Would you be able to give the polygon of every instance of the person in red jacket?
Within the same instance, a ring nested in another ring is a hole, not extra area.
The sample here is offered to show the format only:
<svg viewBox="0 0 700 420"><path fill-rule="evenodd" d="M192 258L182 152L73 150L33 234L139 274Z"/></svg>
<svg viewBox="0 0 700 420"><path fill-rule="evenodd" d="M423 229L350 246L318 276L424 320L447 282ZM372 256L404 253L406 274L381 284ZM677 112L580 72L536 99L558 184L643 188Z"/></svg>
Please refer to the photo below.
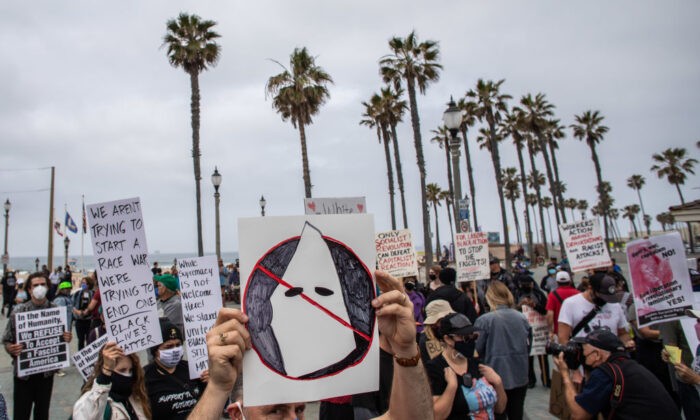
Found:
<svg viewBox="0 0 700 420"><path fill-rule="evenodd" d="M565 299L580 292L574 288L569 273L565 271L559 271L556 276L557 288L549 293L545 308L547 311L546 315L549 328L549 336L551 340L558 334L558 319L562 304Z"/></svg>

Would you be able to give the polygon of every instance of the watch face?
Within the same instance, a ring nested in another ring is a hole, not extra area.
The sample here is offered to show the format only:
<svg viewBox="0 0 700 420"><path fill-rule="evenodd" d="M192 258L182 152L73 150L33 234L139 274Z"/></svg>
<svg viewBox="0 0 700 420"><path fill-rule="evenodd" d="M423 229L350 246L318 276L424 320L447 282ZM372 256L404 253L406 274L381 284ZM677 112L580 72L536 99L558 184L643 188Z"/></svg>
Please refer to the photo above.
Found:
<svg viewBox="0 0 700 420"><path fill-rule="evenodd" d="M264 365L278 374L290 379L309 380L333 375L361 362L369 350L374 330L375 314L371 304L375 291L369 270L351 249L335 239L325 236L315 227L307 222L303 225L301 235L286 239L263 254L252 270L244 293L243 308L249 318L248 327L254 349ZM313 351L321 346L324 352Z"/></svg>

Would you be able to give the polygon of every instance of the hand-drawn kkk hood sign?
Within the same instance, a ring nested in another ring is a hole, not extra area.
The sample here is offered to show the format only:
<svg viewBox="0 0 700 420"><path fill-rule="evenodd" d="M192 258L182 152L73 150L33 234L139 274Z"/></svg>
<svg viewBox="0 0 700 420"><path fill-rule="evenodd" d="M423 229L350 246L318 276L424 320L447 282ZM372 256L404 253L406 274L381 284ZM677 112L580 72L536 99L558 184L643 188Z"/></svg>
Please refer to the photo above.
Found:
<svg viewBox="0 0 700 420"><path fill-rule="evenodd" d="M309 380L336 374L351 366L358 364L367 354L374 331L375 313L370 304L375 295L370 272L352 250L336 240L325 236L315 227L306 221L300 236L290 238L273 247L260 259L252 270L244 295L244 310L250 319L247 325L254 348L263 363L277 373L290 379ZM316 346L324 346L324 354L310 356ZM275 331L294 332L275 335Z"/></svg>

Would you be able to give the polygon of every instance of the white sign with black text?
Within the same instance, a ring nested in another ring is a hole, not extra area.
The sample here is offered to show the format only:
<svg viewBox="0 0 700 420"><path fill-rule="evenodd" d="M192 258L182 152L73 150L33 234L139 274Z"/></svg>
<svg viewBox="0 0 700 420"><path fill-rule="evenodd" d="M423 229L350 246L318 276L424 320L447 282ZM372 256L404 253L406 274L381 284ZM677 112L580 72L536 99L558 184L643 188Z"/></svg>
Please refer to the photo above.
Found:
<svg viewBox="0 0 700 420"><path fill-rule="evenodd" d="M62 335L68 330L66 306L55 307L24 312L19 312L15 314L16 343L23 344L23 349L18 357L18 378L38 373L61 369L69 366L69 352L68 343L64 341Z"/></svg>

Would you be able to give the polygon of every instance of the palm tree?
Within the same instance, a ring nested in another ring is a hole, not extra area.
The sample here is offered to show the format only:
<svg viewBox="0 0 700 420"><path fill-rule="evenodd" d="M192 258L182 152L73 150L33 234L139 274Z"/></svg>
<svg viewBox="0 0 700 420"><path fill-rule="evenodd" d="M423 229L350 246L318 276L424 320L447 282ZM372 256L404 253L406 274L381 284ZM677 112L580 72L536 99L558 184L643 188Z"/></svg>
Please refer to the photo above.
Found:
<svg viewBox="0 0 700 420"><path fill-rule="evenodd" d="M627 186L635 190L637 193L643 217L645 220L646 225L646 213L645 213L640 191L642 187L645 183L645 179L642 175L634 174L627 179ZM650 235L649 225L647 223L647 235Z"/></svg>
<svg viewBox="0 0 700 420"><path fill-rule="evenodd" d="M445 150L445 154L447 166L448 189L449 193L454 195L452 166L449 145L450 134L446 126L442 125L436 129L430 131L435 135L430 139L431 143L436 143L440 148Z"/></svg>
<svg viewBox="0 0 700 420"><path fill-rule="evenodd" d="M439 80L439 73L442 67L438 62L439 56L438 42L430 41L419 42L414 30L404 39L394 36L389 42L391 53L380 58L380 72L385 83L392 83L397 91L404 82L407 88L417 161L420 174L421 198L424 240L426 253L425 273L427 278L433 258L430 242L430 230L426 189L426 172L424 159L416 94L416 86L420 93L424 93L429 83Z"/></svg>
<svg viewBox="0 0 700 420"><path fill-rule="evenodd" d="M523 246L522 245L521 232L516 209L515 202L520 197L519 178L516 168L512 167L504 168L502 174L504 182L504 188L503 193L506 199L510 200L511 204L514 221L516 229L517 238L519 247Z"/></svg>
<svg viewBox="0 0 700 420"><path fill-rule="evenodd" d="M474 232L478 231L478 225L475 194L475 185L473 177L473 172L467 135L469 128L476 123L476 117L478 106L475 102L467 100L466 98L460 98L456 106L462 111L462 122L460 126L460 131L462 135L465 151L465 158L466 162L470 193L472 203L473 221L473 230Z"/></svg>
<svg viewBox="0 0 700 420"><path fill-rule="evenodd" d="M563 206L566 208L570 209L572 218L572 220L575 220L574 209L576 209L578 204L577 200L573 198L571 198L563 200Z"/></svg>
<svg viewBox="0 0 700 420"><path fill-rule="evenodd" d="M436 245L436 254L439 256L441 252L438 223L438 214L437 207L441 205L441 199L440 194L442 191L439 186L435 183L431 183L426 186L426 190L428 202L432 204L433 206L435 218ZM429 246L425 249L429 248Z"/></svg>
<svg viewBox="0 0 700 420"><path fill-rule="evenodd" d="M636 238L640 237L638 231L635 221L635 219L640 210L639 206L635 204L623 207L623 212L624 210L622 217L629 219L632 225L634 232Z"/></svg>
<svg viewBox="0 0 700 420"><path fill-rule="evenodd" d="M577 204L576 208L580 211L582 220L586 218L586 217L585 213L589 206L588 202L585 200L579 200Z"/></svg>
<svg viewBox="0 0 700 420"><path fill-rule="evenodd" d="M526 206L532 206L533 212L535 211L535 205L536 207L539 201L538 198L536 194L532 193L533 194L528 194L525 196ZM540 231L537 224L537 219L538 218L534 217L535 229L537 242L539 242L541 238L540 237ZM533 249L533 254L534 252L534 247ZM546 251L546 247L545 245L545 249Z"/></svg>
<svg viewBox="0 0 700 420"><path fill-rule="evenodd" d="M617 236L617 241L621 243L621 235L619 227L617 224L617 221L620 215L619 210L615 208L611 208L608 210L609 222L610 226L613 233L613 237Z"/></svg>
<svg viewBox="0 0 700 420"><path fill-rule="evenodd" d="M667 230L667 224L669 227L673 225L675 221L673 215L669 212L662 212L656 216L656 220L662 225L662 230L665 231Z"/></svg>
<svg viewBox="0 0 700 420"><path fill-rule="evenodd" d="M441 200L444 200L447 212L449 223L451 237L452 241L454 237L454 232L452 224L452 213L450 208L453 204L452 195L447 191L441 191L439 196Z"/></svg>
<svg viewBox="0 0 700 420"><path fill-rule="evenodd" d="M285 71L269 78L266 85L266 94L273 97L273 106L281 116L283 121L290 120L294 128L298 128L300 137L301 145L304 184L305 188L305 197L311 198L311 184L307 148L305 127L313 122L311 117L318 113L321 107L330 97L327 85L333 83L331 76L322 68L315 63L315 58L304 48L295 48L290 57L290 69L275 60Z"/></svg>
<svg viewBox="0 0 700 420"><path fill-rule="evenodd" d="M211 67L215 66L219 60L221 48L215 41L221 36L212 30L217 23L211 20L202 20L199 16L180 13L177 18L168 20L166 24L167 32L163 39L163 46L167 46L167 54L170 64L174 67L180 67L190 76L191 94L192 154L193 158L196 190L196 202L198 249L198 255L203 257L203 251L201 205L201 196L200 139L199 135L200 123L200 99L199 74Z"/></svg>
<svg viewBox="0 0 700 420"><path fill-rule="evenodd" d="M590 149L592 158L595 168L597 180L597 190L600 201L606 201L605 193L602 189L603 181L601 168L595 146L603 140L603 135L608 132L609 128L601 124L604 118L598 111L587 110L582 114L574 117L578 124L571 124L573 131L574 137L586 142ZM608 214L604 211L602 215L604 220L605 238L607 248L609 242L608 225Z"/></svg>
<svg viewBox="0 0 700 420"><path fill-rule="evenodd" d="M407 107L406 101L400 99L403 94L403 89L394 90L391 86L387 86L381 89L382 102L386 121L391 132L392 141L394 153L394 160L402 208L403 228L408 228L403 176L397 132L397 124L402 121L403 115Z"/></svg>
<svg viewBox="0 0 700 420"><path fill-rule="evenodd" d="M488 128L489 149L491 156L497 183L498 193L500 203L502 223L504 235L504 239L506 267L511 267L511 254L509 238L507 232L507 222L504 197L501 191L503 191L503 183L499 150L498 143L501 139L497 131L497 126L500 122L503 116L508 111L506 101L512 97L509 95L500 93L500 87L504 83L504 79L497 82L480 80L477 81L476 89L469 90L466 94L467 97L475 99L478 105L476 109L476 116L481 121L486 121Z"/></svg>
<svg viewBox="0 0 700 420"><path fill-rule="evenodd" d="M557 192L557 198L558 202L564 202L563 195L564 191L561 190L562 183L560 179L556 155L556 151L559 147L557 141L565 138L564 126L560 125L560 121L556 119L549 119L546 134L551 155L553 169L555 180L555 189ZM567 223L565 212L561 208L562 222Z"/></svg>
<svg viewBox="0 0 700 420"><path fill-rule="evenodd" d="M553 206L553 202L551 198L552 197L544 196L546 197L542 197L542 207L546 210L549 229L550 237L552 242L554 242L554 232L552 228L551 219L549 208ZM544 227L543 225L543 229L544 231Z"/></svg>
<svg viewBox="0 0 700 420"><path fill-rule="evenodd" d="M530 164L533 171L536 171L535 156L539 150L538 143L533 139L531 134L529 133L525 137L525 141L527 145ZM536 187L536 195L541 201L540 183L533 184L527 183L532 187ZM544 214L542 210L542 206L540 204L539 209L540 225L544 227ZM545 259L549 259L549 251L546 245L544 248L544 254ZM543 239L543 244L547 245L546 235ZM542 234L546 234L543 229Z"/></svg>

